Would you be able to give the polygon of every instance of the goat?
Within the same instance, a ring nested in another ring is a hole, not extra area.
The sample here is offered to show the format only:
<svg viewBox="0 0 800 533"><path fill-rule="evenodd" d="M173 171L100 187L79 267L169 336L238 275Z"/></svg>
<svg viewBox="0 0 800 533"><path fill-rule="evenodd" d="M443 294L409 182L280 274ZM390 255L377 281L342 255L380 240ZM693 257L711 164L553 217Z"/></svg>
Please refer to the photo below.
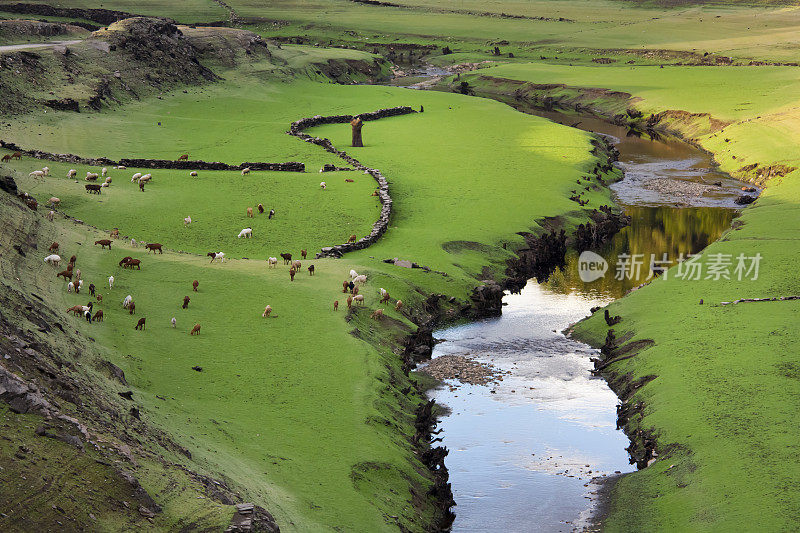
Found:
<svg viewBox="0 0 800 533"><path fill-rule="evenodd" d="M128 308L133 301L131 295L127 295L124 299L122 303L123 310L124 309L128 309Z"/></svg>
<svg viewBox="0 0 800 533"><path fill-rule="evenodd" d="M101 190L102 190L101 186L96 184L86 184L85 186L86 192L91 193L97 194L101 194Z"/></svg>
<svg viewBox="0 0 800 533"><path fill-rule="evenodd" d="M84 312L83 310L84 317L87 321L88 322L91 324L92 320L92 315L91 311L85 310Z"/></svg>
<svg viewBox="0 0 800 533"><path fill-rule="evenodd" d="M97 293L95 296L95 297L98 302L102 302L103 301L103 297L102 294Z"/></svg>
<svg viewBox="0 0 800 533"><path fill-rule="evenodd" d="M390 297L389 293L387 291L386 294L384 294L380 301L380 303L385 303L389 301Z"/></svg>
<svg viewBox="0 0 800 533"><path fill-rule="evenodd" d="M351 309L353 300L353 297L349 295L348 294L347 301L346 299L348 309Z"/></svg>
<svg viewBox="0 0 800 533"><path fill-rule="evenodd" d="M351 283L347 280L344 280L342 284L343 291L341 292L346 293L347 293L349 289L349 283Z"/></svg>
<svg viewBox="0 0 800 533"><path fill-rule="evenodd" d="M60 265L61 258L59 255L55 254L51 254L44 258L44 262L45 262L57 267Z"/></svg>
<svg viewBox="0 0 800 533"><path fill-rule="evenodd" d="M107 239L102 239L94 242L95 245L99 244L101 245L101 249L105 249L106 246L110 251L111 247L112 241Z"/></svg>
<svg viewBox="0 0 800 533"><path fill-rule="evenodd" d="M78 314L83 312L83 306L77 305L71 307L66 310L67 314L71 312L75 314L75 316L78 316Z"/></svg>
<svg viewBox="0 0 800 533"><path fill-rule="evenodd" d="M198 175L197 171L191 171L190 173L190 177L197 177Z"/></svg>
<svg viewBox="0 0 800 533"><path fill-rule="evenodd" d="M172 328L176 328L176 318L172 316L171 321Z"/></svg>
<svg viewBox="0 0 800 533"><path fill-rule="evenodd" d="M395 307L395 310L398 311L402 308L404 304L403 303L401 300L397 300Z"/></svg>
<svg viewBox="0 0 800 533"><path fill-rule="evenodd" d="M302 265L302 263L298 260L294 260L291 265L291 266L295 271L299 271Z"/></svg>
<svg viewBox="0 0 800 533"><path fill-rule="evenodd" d="M70 257L69 263L72 265L74 265L76 262L76 255L74 255Z"/></svg>
<svg viewBox="0 0 800 533"><path fill-rule="evenodd" d="M180 155L178 160L180 161L183 160L188 161L188 154L183 154L181 155Z"/></svg>
<svg viewBox="0 0 800 533"><path fill-rule="evenodd" d="M109 287L110 290L113 289L114 281L114 276L110 276L108 279Z"/></svg>
<svg viewBox="0 0 800 533"><path fill-rule="evenodd" d="M66 271L62 271L57 274L57 277L62 277L66 280L72 280L72 272L68 270L64 270Z"/></svg>
<svg viewBox="0 0 800 533"><path fill-rule="evenodd" d="M117 228L115 228L110 231L110 237L112 237L114 239L118 239L119 237L119 229Z"/></svg>
<svg viewBox="0 0 800 533"><path fill-rule="evenodd" d="M281 253L280 255L284 261L284 263L285 265L290 263L292 259L292 254L288 253Z"/></svg>
<svg viewBox="0 0 800 533"><path fill-rule="evenodd" d="M141 180L141 177L138 184L140 192L144 192L145 190L145 184L146 182Z"/></svg>
<svg viewBox="0 0 800 533"><path fill-rule="evenodd" d="M97 321L102 322L104 317L103 312L103 310L98 310L94 315L92 318L93 321Z"/></svg>
<svg viewBox="0 0 800 533"><path fill-rule="evenodd" d="M293 281L294 278L296 273L296 271L292 266L289 271L290 277L290 281Z"/></svg>
<svg viewBox="0 0 800 533"><path fill-rule="evenodd" d="M241 174L242 176L247 175L250 173L251 169L248 167L241 169Z"/></svg>
<svg viewBox="0 0 800 533"><path fill-rule="evenodd" d="M359 295L361 294L353 296L353 301L363 306L364 304L364 295Z"/></svg>
<svg viewBox="0 0 800 533"><path fill-rule="evenodd" d="M135 267L139 270L141 270L140 266L141 262L139 259L131 259L123 265L123 268L128 268L132 269Z"/></svg>
<svg viewBox="0 0 800 533"><path fill-rule="evenodd" d="M278 265L277 264L278 261L276 257L269 257L268 260L268 268L274 268Z"/></svg>
<svg viewBox="0 0 800 533"><path fill-rule="evenodd" d="M189 296L185 296L183 300L182 309L187 309L190 301L190 297Z"/></svg>
<svg viewBox="0 0 800 533"><path fill-rule="evenodd" d="M252 207L247 207L246 209L246 213L247 217L252 218L253 218L253 211Z"/></svg>
<svg viewBox="0 0 800 533"><path fill-rule="evenodd" d="M48 214L46 216L48 220L52 222L54 218L55 212L52 210L50 210Z"/></svg>
<svg viewBox="0 0 800 533"><path fill-rule="evenodd" d="M135 313L135 302L131 302L129 305L128 310L130 315L136 314Z"/></svg>
<svg viewBox="0 0 800 533"><path fill-rule="evenodd" d="M247 227L241 230L238 235L237 238L245 237L246 238L251 238L252 236L252 228Z"/></svg>
<svg viewBox="0 0 800 533"><path fill-rule="evenodd" d="M257 208L259 212L259 214L263 214L264 213L264 209L263 205L259 203L257 206Z"/></svg>
<svg viewBox="0 0 800 533"><path fill-rule="evenodd" d="M345 179L345 182L349 183L353 183L355 181L352 179Z"/></svg>
<svg viewBox="0 0 800 533"><path fill-rule="evenodd" d="M315 267L313 264L308 267L309 275L312 276L315 274Z"/></svg>
<svg viewBox="0 0 800 533"><path fill-rule="evenodd" d="M355 279L358 275L358 274L355 270L351 269L349 274L350 274L351 279Z"/></svg>
<svg viewBox="0 0 800 533"><path fill-rule="evenodd" d="M353 279L353 282L357 284L366 283L367 279L366 275L362 275L364 274L358 276Z"/></svg>
<svg viewBox="0 0 800 533"><path fill-rule="evenodd" d="M201 328L200 324L195 324L191 331L190 330L190 335L195 335L195 334L199 335L200 329Z"/></svg>
<svg viewBox="0 0 800 533"><path fill-rule="evenodd" d="M273 209L271 209L268 216L268 219L272 219L275 215L275 210Z"/></svg>
<svg viewBox="0 0 800 533"><path fill-rule="evenodd" d="M264 310L262 317L266 318L269 317L272 311L272 307L269 305L267 305Z"/></svg>
<svg viewBox="0 0 800 533"><path fill-rule="evenodd" d="M158 243L149 243L144 246L148 250L148 254L151 251L155 254L156 251L163 255L162 244Z"/></svg>
<svg viewBox="0 0 800 533"><path fill-rule="evenodd" d="M384 317L384 309L380 308L382 309L377 309L372 313L370 318L373 319L378 320L382 320Z"/></svg>
<svg viewBox="0 0 800 533"><path fill-rule="evenodd" d="M89 288L89 292L91 296L95 296L95 292L96 288L94 284L92 283L90 283Z"/></svg>
<svg viewBox="0 0 800 533"><path fill-rule="evenodd" d="M119 261L118 266L122 267L124 268L127 263L132 260L132 257L130 256L125 256Z"/></svg>
<svg viewBox="0 0 800 533"><path fill-rule="evenodd" d="M357 235L354 234L350 236L347 242L350 243L355 243L357 239Z"/></svg>
<svg viewBox="0 0 800 533"><path fill-rule="evenodd" d="M142 317L138 321L134 329L137 330L144 331L145 327L146 318Z"/></svg>
<svg viewBox="0 0 800 533"><path fill-rule="evenodd" d="M218 258L223 264L224 262L224 258L225 254L222 252L210 252L206 255L210 257L211 257L211 262Z"/></svg>
<svg viewBox="0 0 800 533"><path fill-rule="evenodd" d="M302 249L301 252L301 258L305 260L307 257L307 251L306 249Z"/></svg>
<svg viewBox="0 0 800 533"><path fill-rule="evenodd" d="M335 302L334 300L333 309L334 311L338 311L338 308L339 302L337 299Z"/></svg>
<svg viewBox="0 0 800 533"><path fill-rule="evenodd" d="M323 190L325 190L327 186L325 181L324 181L320 183L320 188Z"/></svg>
<svg viewBox="0 0 800 533"><path fill-rule="evenodd" d="M183 219L184 221L185 226L188 226L190 223L191 225L192 220L190 216L188 216Z"/></svg>
<svg viewBox="0 0 800 533"><path fill-rule="evenodd" d="M198 292L199 281L198 280L194 280L192 283L193 290L194 292Z"/></svg>
<svg viewBox="0 0 800 533"><path fill-rule="evenodd" d="M68 281L67 287L68 293L71 293L75 286L74 282L70 281L69 283Z"/></svg>

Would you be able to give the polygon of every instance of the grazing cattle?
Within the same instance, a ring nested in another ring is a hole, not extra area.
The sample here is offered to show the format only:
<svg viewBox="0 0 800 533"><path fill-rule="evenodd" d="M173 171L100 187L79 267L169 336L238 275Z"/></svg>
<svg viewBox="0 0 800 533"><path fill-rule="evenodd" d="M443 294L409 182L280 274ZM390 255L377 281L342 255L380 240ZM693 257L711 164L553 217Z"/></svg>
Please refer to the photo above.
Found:
<svg viewBox="0 0 800 533"><path fill-rule="evenodd" d="M99 244L101 245L101 249L105 249L106 246L110 251L111 247L112 241L107 239L102 239L94 242L95 245Z"/></svg>
<svg viewBox="0 0 800 533"><path fill-rule="evenodd" d="M348 309L350 309L352 307L353 297L349 295L348 294L347 301L346 299Z"/></svg>
<svg viewBox="0 0 800 533"><path fill-rule="evenodd" d="M198 175L197 171L191 171L190 173L190 177L197 177Z"/></svg>
<svg viewBox="0 0 800 533"><path fill-rule="evenodd" d="M247 207L246 210L246 214L249 218L253 218L253 211L252 207Z"/></svg>
<svg viewBox="0 0 800 533"><path fill-rule="evenodd" d="M335 302L334 300L333 309L334 311L338 311L338 307L339 303L337 299Z"/></svg>
<svg viewBox="0 0 800 533"><path fill-rule="evenodd" d="M315 267L313 264L308 267L309 275L312 276L315 274Z"/></svg>
<svg viewBox="0 0 800 533"><path fill-rule="evenodd" d="M225 254L222 252L210 252L206 255L210 257L211 257L211 262L213 263L215 259L220 259L220 261L224 263L224 258Z"/></svg>
<svg viewBox="0 0 800 533"><path fill-rule="evenodd" d="M237 237L238 238L240 238L244 236L246 238L251 238L252 236L252 228L243 228L239 233Z"/></svg>
<svg viewBox="0 0 800 533"><path fill-rule="evenodd" d="M46 216L48 220L52 222L54 218L55 213L52 209Z"/></svg>
<svg viewBox="0 0 800 533"><path fill-rule="evenodd" d="M268 260L268 268L276 268L278 261L276 257L269 257Z"/></svg>
<svg viewBox="0 0 800 533"><path fill-rule="evenodd" d="M89 193L101 194L101 186L96 184L86 184L85 187L86 191Z"/></svg>
<svg viewBox="0 0 800 533"><path fill-rule="evenodd" d="M51 208L52 207L56 207L61 204L60 203L61 200L57 197L51 197L48 202Z"/></svg>
<svg viewBox="0 0 800 533"><path fill-rule="evenodd" d="M176 318L172 316L171 321L172 328L176 328Z"/></svg>
<svg viewBox="0 0 800 533"><path fill-rule="evenodd" d="M90 283L89 287L89 291L91 296L95 296L95 292L96 288L94 284L92 283Z"/></svg>
<svg viewBox="0 0 800 533"><path fill-rule="evenodd" d="M320 188L323 190L325 190L327 186L325 181L324 183L324 181L320 183Z"/></svg>
<svg viewBox="0 0 800 533"><path fill-rule="evenodd" d="M115 228L110 231L110 236L114 239L118 239L119 237L119 229L117 228Z"/></svg>
<svg viewBox="0 0 800 533"><path fill-rule="evenodd" d="M182 309L187 309L190 301L190 297L189 296L185 296L183 300Z"/></svg>
<svg viewBox="0 0 800 533"><path fill-rule="evenodd" d="M301 252L301 256L304 261L307 257L307 251L306 249L302 249Z"/></svg>
<svg viewBox="0 0 800 533"><path fill-rule="evenodd" d="M269 305L268 304L265 308L263 314L262 312L262 317L266 317L265 318L269 317L272 311L272 307Z"/></svg>
<svg viewBox="0 0 800 533"><path fill-rule="evenodd" d="M241 174L242 176L247 175L250 173L251 169L249 167L245 167L247 168L242 169Z"/></svg>
<svg viewBox="0 0 800 533"><path fill-rule="evenodd" d="M192 283L193 290L194 292L198 292L199 281L198 280L194 280Z"/></svg>
<svg viewBox="0 0 800 533"><path fill-rule="evenodd" d="M357 239L357 235L354 234L350 236L347 242L350 243L355 243Z"/></svg>
<svg viewBox="0 0 800 533"><path fill-rule="evenodd" d="M285 265L290 263L292 259L292 254L288 253L281 253L280 255L284 261L284 263Z"/></svg>
<svg viewBox="0 0 800 533"><path fill-rule="evenodd" d="M263 205L259 203L257 206L257 208L259 212L259 214L263 214L264 213L264 209Z"/></svg>
<svg viewBox="0 0 800 533"><path fill-rule="evenodd" d="M200 329L201 328L200 324L195 324L191 331L190 330L190 335L195 335L195 334L199 335Z"/></svg>
<svg viewBox="0 0 800 533"><path fill-rule="evenodd" d="M75 169L70 169L67 174L67 178L75 178L77 174L77 170Z"/></svg>
<svg viewBox="0 0 800 533"><path fill-rule="evenodd" d="M148 250L148 254L151 250L155 255L156 250L157 251L163 255L162 244L158 243L149 243L144 246Z"/></svg>
<svg viewBox="0 0 800 533"><path fill-rule="evenodd" d="M342 285L343 289L342 293L347 293L349 289L349 283L351 283L347 280L344 280Z"/></svg>
<svg viewBox="0 0 800 533"><path fill-rule="evenodd" d="M48 263L54 266L59 266L61 259L60 255L52 254L44 258L44 262Z"/></svg>
<svg viewBox="0 0 800 533"><path fill-rule="evenodd" d="M402 308L404 304L403 303L401 300L397 300L395 307L395 310L398 311Z"/></svg>
<svg viewBox="0 0 800 533"><path fill-rule="evenodd" d="M294 270L299 271L302 265L302 263L298 260L296 260L292 262L291 268L296 269Z"/></svg>
<svg viewBox="0 0 800 533"><path fill-rule="evenodd" d="M370 319L381 320L384 318L384 309L376 309L371 315Z"/></svg>
<svg viewBox="0 0 800 533"><path fill-rule="evenodd" d="M290 281L293 281L296 273L296 271L294 268L290 268L289 272L290 276Z"/></svg>
<svg viewBox="0 0 800 533"><path fill-rule="evenodd" d="M48 249L48 251L53 252L58 250L59 248L59 243L57 242L53 242Z"/></svg>
<svg viewBox="0 0 800 533"><path fill-rule="evenodd" d="M188 216L184 218L184 222L185 226L188 226L190 223L191 225L192 220L190 216Z"/></svg>
<svg viewBox="0 0 800 533"><path fill-rule="evenodd" d="M64 270L66 271L62 271L57 274L57 277L62 277L66 280L72 281L72 271L68 270Z"/></svg>
<svg viewBox="0 0 800 533"><path fill-rule="evenodd" d="M95 322L96 321L102 322L104 317L103 312L103 310L98 310L94 315L92 318Z"/></svg>
<svg viewBox="0 0 800 533"><path fill-rule="evenodd" d="M178 160L180 161L183 160L188 161L188 154L183 154L181 155L180 155Z"/></svg>
<svg viewBox="0 0 800 533"><path fill-rule="evenodd" d="M146 318L142 317L138 321L134 329L136 330L140 330L140 331L145 329L145 326Z"/></svg>
<svg viewBox="0 0 800 533"><path fill-rule="evenodd" d="M357 295L353 296L353 301L360 305L364 306L364 295Z"/></svg>
<svg viewBox="0 0 800 533"><path fill-rule="evenodd" d="M109 289L113 289L114 281L114 276L110 276L108 279L109 287Z"/></svg>
<svg viewBox="0 0 800 533"><path fill-rule="evenodd" d="M119 261L118 266L123 267L128 263L128 261L132 260L132 257L130 256L125 256Z"/></svg>
<svg viewBox="0 0 800 533"><path fill-rule="evenodd" d="M275 215L275 210L273 209L271 209L268 216L268 219L272 219Z"/></svg>

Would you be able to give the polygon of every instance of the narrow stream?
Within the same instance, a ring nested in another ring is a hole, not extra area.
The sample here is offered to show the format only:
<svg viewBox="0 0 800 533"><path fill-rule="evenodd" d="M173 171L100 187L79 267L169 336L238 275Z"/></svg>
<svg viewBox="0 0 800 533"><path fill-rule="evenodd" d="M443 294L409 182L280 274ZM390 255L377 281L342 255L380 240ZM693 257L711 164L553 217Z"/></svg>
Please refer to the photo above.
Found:
<svg viewBox="0 0 800 533"><path fill-rule="evenodd" d="M566 337L560 331L589 314L592 307L606 304L650 277L649 258L636 278L615 279L614 265L622 254L676 258L699 252L728 229L736 212L733 200L740 195L742 184L715 170L709 155L677 139L654 140L627 136L626 130L589 117L575 117L529 109L520 110L611 137L620 152L619 167L625 171L626 179L611 186L616 200L633 221L598 252L612 266L603 278L586 284L578 276L577 253L569 253L566 267L541 285L532 280L519 295L506 295L503 317L440 330L434 336L445 340L437 346L432 357L459 356L490 365L501 375L486 385L473 385L449 378L429 395L451 411L440 421L442 444L451 451L446 460L456 501L454 531L552 532L582 530L590 525L597 508L597 493L605 478L632 471L625 448L630 443L622 432L616 430L616 397L602 378L592 377L590 358L598 351Z"/></svg>

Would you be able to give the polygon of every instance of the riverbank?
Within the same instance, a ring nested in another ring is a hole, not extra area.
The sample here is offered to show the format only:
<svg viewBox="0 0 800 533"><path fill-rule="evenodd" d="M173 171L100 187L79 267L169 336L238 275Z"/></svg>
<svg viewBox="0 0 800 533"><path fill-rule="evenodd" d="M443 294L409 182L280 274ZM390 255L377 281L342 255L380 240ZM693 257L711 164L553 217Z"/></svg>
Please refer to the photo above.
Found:
<svg viewBox="0 0 800 533"><path fill-rule="evenodd" d="M799 495L782 489L797 473L789 428L794 427L793 397L800 391L793 371L800 363L796 354L800 341L791 324L798 310L794 301L757 303L723 306L719 303L745 297L777 297L797 294L791 251L797 233L798 173L794 168L800 154L788 141L799 123L788 84L783 98L766 100L747 95L751 102L745 113L737 106L743 95L725 98L725 84L714 85L715 70L671 66L664 69L687 87L702 85L709 109L680 91L654 96L626 91L626 87L660 72L657 68L605 67L577 70L547 66L546 71L513 67L492 69L460 76L480 91L589 109L600 116L678 134L712 152L722 169L741 179L762 183L767 186L758 201L738 218L732 230L706 249L697 261L704 273L697 279L679 279L676 265L665 276L609 305L608 311L622 320L610 328L599 312L575 327L574 337L597 346L607 345L598 365L623 402L619 420L633 440L632 455L643 469L622 479L612 488L606 530L735 528L745 521L764 529L790 529ZM737 256L761 257L757 279L751 280L754 272L739 281L734 271ZM745 72L763 80L789 77L794 71L773 67ZM719 256L731 258L728 279L705 276ZM613 329L617 341L606 344L608 329ZM595 88L599 79L609 81L599 89ZM622 68L627 74L610 80Z"/></svg>

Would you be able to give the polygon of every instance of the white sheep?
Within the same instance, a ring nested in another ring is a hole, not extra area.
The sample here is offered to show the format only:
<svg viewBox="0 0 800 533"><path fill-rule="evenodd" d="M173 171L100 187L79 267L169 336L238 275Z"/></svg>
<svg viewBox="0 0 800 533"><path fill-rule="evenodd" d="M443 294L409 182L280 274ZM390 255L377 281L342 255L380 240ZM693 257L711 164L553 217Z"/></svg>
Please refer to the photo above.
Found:
<svg viewBox="0 0 800 533"><path fill-rule="evenodd" d="M188 216L184 218L184 222L185 226L188 226L190 223L191 225L192 220L190 216Z"/></svg>
<svg viewBox="0 0 800 533"><path fill-rule="evenodd" d="M60 199L57 197L51 197L49 200L49 204L52 206L56 206L60 204Z"/></svg>
<svg viewBox="0 0 800 533"><path fill-rule="evenodd" d="M136 182L142 175L143 174L138 172L134 174L133 173L131 180L132 183Z"/></svg>
<svg viewBox="0 0 800 533"><path fill-rule="evenodd" d="M353 301L362 305L364 304L364 295L360 294L357 295L353 297Z"/></svg>
<svg viewBox="0 0 800 533"><path fill-rule="evenodd" d="M75 178L77 174L77 170L75 169L70 169L67 174L67 178Z"/></svg>
<svg viewBox="0 0 800 533"><path fill-rule="evenodd" d="M384 298L388 293L384 288L380 288L379 291L381 298Z"/></svg>
<svg viewBox="0 0 800 533"><path fill-rule="evenodd" d="M118 165L116 168L116 169L121 170L126 170L127 167L123 165Z"/></svg>
<svg viewBox="0 0 800 533"><path fill-rule="evenodd" d="M55 254L51 254L44 258L44 262L48 263L54 266L59 266L61 259L60 255Z"/></svg>
<svg viewBox="0 0 800 533"><path fill-rule="evenodd" d="M109 288L110 290L114 288L113 287L115 279L113 275L108 278Z"/></svg>
<svg viewBox="0 0 800 533"><path fill-rule="evenodd" d="M82 279L78 279L77 286L79 290L83 288L83 281Z"/></svg>
<svg viewBox="0 0 800 533"><path fill-rule="evenodd" d="M269 257L268 260L268 264L269 268L276 268L278 261L276 257Z"/></svg>
<svg viewBox="0 0 800 533"><path fill-rule="evenodd" d="M124 309L128 309L131 303L133 302L132 297L131 295L127 295L123 301L122 304L122 306Z"/></svg>
<svg viewBox="0 0 800 533"><path fill-rule="evenodd" d="M172 328L176 328L176 318L172 316L171 321Z"/></svg>
<svg viewBox="0 0 800 533"><path fill-rule="evenodd" d="M360 275L354 278L353 277L353 282L357 284L366 283L367 278L366 275Z"/></svg>
<svg viewBox="0 0 800 533"><path fill-rule="evenodd" d="M321 189L325 190L327 186L325 181L321 181L320 184Z"/></svg>
<svg viewBox="0 0 800 533"><path fill-rule="evenodd" d="M252 228L243 228L239 233L237 237L238 238L244 237L247 238L251 238L252 236Z"/></svg>
<svg viewBox="0 0 800 533"><path fill-rule="evenodd" d="M40 170L36 170L38 171L32 171L29 175L29 177L44 177L44 172Z"/></svg>
<svg viewBox="0 0 800 533"><path fill-rule="evenodd" d="M106 177L108 171L106 167L103 167L101 170L101 175L102 177Z"/></svg>
<svg viewBox="0 0 800 533"><path fill-rule="evenodd" d="M149 182L152 178L152 176L150 173L142 175L138 180L138 183L145 183Z"/></svg>
<svg viewBox="0 0 800 533"><path fill-rule="evenodd" d="M69 292L70 294L73 290L75 286L73 282L71 280L67 285L68 294Z"/></svg>
<svg viewBox="0 0 800 533"><path fill-rule="evenodd" d="M88 172L87 173L85 180L88 181L95 180L100 176L96 173Z"/></svg>
<svg viewBox="0 0 800 533"><path fill-rule="evenodd" d="M249 174L251 170L249 167L245 167L247 168L242 169L241 174L243 176Z"/></svg>
<svg viewBox="0 0 800 533"><path fill-rule="evenodd" d="M43 171L44 176L49 176L50 169L49 168L49 167L46 166L42 168L42 173Z"/></svg>
<svg viewBox="0 0 800 533"><path fill-rule="evenodd" d="M191 171L190 174L191 177L197 177L198 175L197 171Z"/></svg>
<svg viewBox="0 0 800 533"><path fill-rule="evenodd" d="M355 270L351 269L350 274L351 280L356 278L358 275L358 274Z"/></svg>
<svg viewBox="0 0 800 533"><path fill-rule="evenodd" d="M50 210L48 214L46 215L49 221L53 221L55 213L53 210Z"/></svg>
<svg viewBox="0 0 800 533"><path fill-rule="evenodd" d="M105 183L109 183L109 185L112 181L112 178L110 177L106 177L105 182Z"/></svg>
<svg viewBox="0 0 800 533"><path fill-rule="evenodd" d="M104 182L99 186L106 188L110 185L109 184L108 182Z"/></svg>

